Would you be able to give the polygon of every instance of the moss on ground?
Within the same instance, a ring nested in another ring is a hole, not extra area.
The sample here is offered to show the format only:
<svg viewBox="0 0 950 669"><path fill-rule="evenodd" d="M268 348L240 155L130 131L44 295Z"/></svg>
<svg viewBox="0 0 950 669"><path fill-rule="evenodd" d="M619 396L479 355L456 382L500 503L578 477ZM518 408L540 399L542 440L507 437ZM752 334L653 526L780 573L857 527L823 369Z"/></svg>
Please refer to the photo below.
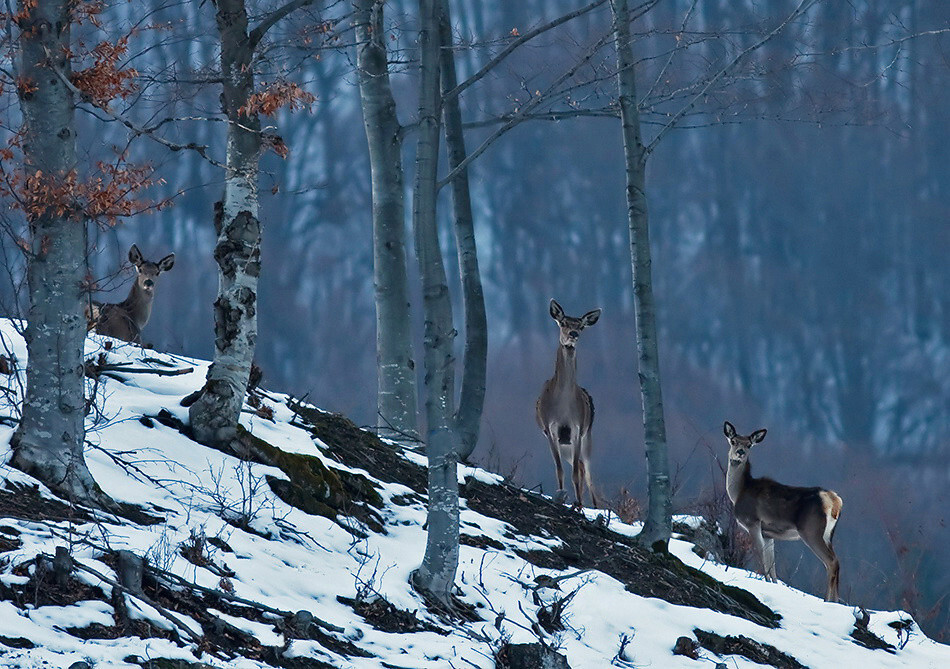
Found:
<svg viewBox="0 0 950 669"><path fill-rule="evenodd" d="M278 468L289 478L285 479L268 476L267 481L274 494L287 503L310 514L323 516L336 521L339 515L356 516L375 532L385 532L379 515L371 511L368 507L382 508L383 501L372 482L364 476L327 467L320 458L312 455L284 452L239 426L236 447L238 457Z"/></svg>

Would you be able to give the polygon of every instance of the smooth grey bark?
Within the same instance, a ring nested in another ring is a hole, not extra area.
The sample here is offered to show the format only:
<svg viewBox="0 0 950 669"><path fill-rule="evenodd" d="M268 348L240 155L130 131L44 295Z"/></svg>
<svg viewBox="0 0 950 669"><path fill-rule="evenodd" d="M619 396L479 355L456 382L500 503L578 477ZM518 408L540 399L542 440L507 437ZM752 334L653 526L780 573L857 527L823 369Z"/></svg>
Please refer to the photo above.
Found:
<svg viewBox="0 0 950 669"><path fill-rule="evenodd" d="M428 487L427 544L422 564L412 575L413 584L447 606L450 602L459 556L459 507L457 478L458 440L454 417L454 366L453 345L456 334L436 223L437 178L440 126L440 59L439 30L440 0L419 0L420 41L419 120L413 205L413 223L416 252L423 289L426 438L426 449L428 460Z"/></svg>
<svg viewBox="0 0 950 669"><path fill-rule="evenodd" d="M56 212L57 202L36 202L27 213L30 235L30 248L27 271L30 304L25 336L28 349L27 388L21 421L13 438L13 465L44 482L54 491L76 502L107 503L86 465L83 457L85 408L83 354L86 326L83 308L85 264L85 219L80 211ZM26 18L20 21L19 99L23 117L24 176L28 178L42 172L44 182L54 186L76 169L76 138L73 97L56 70L68 77L72 68L69 57L72 1L64 0L40 0L34 3L19 2L19 10Z"/></svg>
<svg viewBox="0 0 950 669"><path fill-rule="evenodd" d="M461 387L455 419L459 442L459 459L466 461L477 445L485 395L488 341L487 317L478 261L468 174L467 168L462 168L451 181L456 247L461 280L464 315L464 348ZM443 115L445 140L450 171L455 171L467 158L459 99L457 95L445 96L457 88L457 80L449 2L441 0L440 36L441 84L443 96Z"/></svg>
<svg viewBox="0 0 950 669"><path fill-rule="evenodd" d="M372 184L375 303L376 309L377 389L377 410L380 432L396 439L415 436L417 432L417 395L415 365L412 355L412 347L406 251L405 212L402 159L402 129L398 121L388 70L388 56L383 25L383 0L354 0L358 79L365 132L369 150Z"/></svg>
<svg viewBox="0 0 950 669"><path fill-rule="evenodd" d="M223 83L221 100L227 120L226 176L223 202L216 205L215 226L218 237L214 253L218 268L219 286L214 308L215 353L201 394L188 410L195 439L202 443L225 444L234 438L246 391L257 338L257 289L260 266L261 227L258 217L258 176L262 142L259 116L246 107L254 91L253 48L248 29L248 19L244 0L219 0L216 4L216 22L220 39L220 61Z"/></svg>
<svg viewBox="0 0 950 669"><path fill-rule="evenodd" d="M645 188L645 175L648 152L642 141L639 113L637 105L636 79L629 24L630 18L627 0L611 0L617 57L618 83L625 160L626 186L635 313L639 375L648 466L648 512L639 541L655 550L666 550L671 532L671 491L668 456L660 379L655 306L652 288L648 209Z"/></svg>

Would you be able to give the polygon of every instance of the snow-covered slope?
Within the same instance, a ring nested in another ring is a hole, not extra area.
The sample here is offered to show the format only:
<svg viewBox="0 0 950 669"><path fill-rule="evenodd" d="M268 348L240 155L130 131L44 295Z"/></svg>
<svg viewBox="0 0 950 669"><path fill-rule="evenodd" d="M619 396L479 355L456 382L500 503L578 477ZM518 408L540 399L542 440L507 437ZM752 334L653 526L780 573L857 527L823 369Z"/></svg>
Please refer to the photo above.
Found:
<svg viewBox="0 0 950 669"><path fill-rule="evenodd" d="M759 666L749 658L726 652L757 647L780 666L836 667L950 667L950 648L927 639L903 612L872 612L868 630L896 648L869 650L853 641L854 608L831 603L747 572L700 559L686 541L673 540L670 551L681 560L724 584L744 589L782 618L775 627L745 617L634 594L643 589L622 580L617 563L638 570L639 553L604 555L605 572L586 565L602 562L562 539L553 523L570 523L621 553L638 528L591 511L575 515L532 494L509 489L493 473L461 467L463 543L458 578L459 596L478 620L452 622L431 614L407 583L425 548L422 456L386 448L348 454L344 430L322 440L314 416L282 395L257 391L243 418L256 463L195 444L179 428L188 417L179 400L202 385L207 363L121 345L105 351L102 340L90 336L87 353L112 368L99 376L96 407L89 415L87 463L103 490L116 501L138 506L147 515L124 513L133 519L69 508L26 475L8 466L13 421L0 426L0 602L0 667L68 667L79 661L94 667L144 666L422 668L495 667L495 653L506 643L536 643L539 636L566 656L573 669L612 667L702 667L725 661L730 668ZM148 557L149 566L142 595L117 596L117 550ZM59 583L42 555L53 556L58 547L67 547L75 561L70 577ZM305 468L310 482L325 482L314 504L294 498L294 478ZM22 370L26 357L24 344L7 321L2 323L2 339ZM530 510L519 523L487 514L503 498ZM14 405L22 379L10 374L0 381L9 391L0 415L15 416ZM679 637L695 638L724 655L682 641L682 648L700 659L672 653ZM137 369L194 371L168 376L118 370L123 363ZM692 575L675 601L689 601ZM159 664L161 658L182 660L188 664Z"/></svg>

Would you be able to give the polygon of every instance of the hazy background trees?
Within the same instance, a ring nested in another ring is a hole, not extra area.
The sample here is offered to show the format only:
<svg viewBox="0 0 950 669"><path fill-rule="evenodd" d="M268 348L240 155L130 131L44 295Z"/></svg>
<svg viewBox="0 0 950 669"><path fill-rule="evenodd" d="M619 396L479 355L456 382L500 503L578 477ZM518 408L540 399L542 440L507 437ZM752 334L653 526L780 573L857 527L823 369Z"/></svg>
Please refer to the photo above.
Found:
<svg viewBox="0 0 950 669"><path fill-rule="evenodd" d="M948 40L944 33L901 42L905 35L946 28L950 7L920 0L818 4L812 20L766 45L750 59L751 76L716 96L684 125L707 126L670 133L654 151L649 174L654 277L675 510L697 510L696 500L720 485L726 449L719 428L726 418L745 431L767 426L772 443L757 456L757 473L835 488L846 502L836 541L842 560L842 593L845 600L909 607L935 632L948 627L946 525L950 445L950 229L949 128L945 122ZM585 342L582 381L596 400L594 475L608 498L625 488L644 499L643 437L631 336L634 332L621 147L615 119L571 118L566 105L558 117L519 125L470 166L475 224L491 338L485 415L477 458L529 485L554 490L554 469L531 412L555 346L545 309L553 296L570 312L601 304L605 314ZM311 113L275 117L291 159L268 154L262 159L261 218L268 220L259 298L257 358L269 387L288 389L368 425L377 423L369 167L348 21L349 3L329 3L273 28L294 44L266 51L264 77L293 67L303 87L318 97ZM211 208L223 189L219 172L193 151L162 154L148 149L177 204L164 212L97 235L94 276L112 276L132 241L148 256L176 252L176 268L164 280L144 340L172 351L211 357L215 273ZM146 32L129 61L152 86L168 86L175 93L136 100L137 118L198 117L220 110L216 88L205 85L216 56L211 6L193 2L161 9L155 0L112 7L109 23L118 32L145 15L174 29ZM609 31L609 10L603 6L518 52L461 99L472 147L498 125L490 120L511 113ZM667 53L684 39L701 47L674 77L684 80L735 52L716 35L737 40L761 18L753 2L660 2L634 31L635 54ZM461 81L518 34L579 6L567 0L451 3ZM415 2L386 2L393 88L405 126L415 123ZM220 129L196 119L163 126L177 141L209 145ZM813 590L818 581L807 558L779 575ZM573 100L588 109L611 104L605 87L578 89ZM664 100L660 94L642 115L645 126L663 125ZM665 60L653 57L641 63L648 92ZM450 205L441 205L444 253L451 253ZM102 140L124 147L128 131L114 123ZM800 547L781 545L780 565L795 565ZM591 69L613 61L607 43ZM247 3L253 19L271 5ZM692 29L681 31L684 14L693 10ZM458 270L448 263L449 280L457 290ZM95 120L79 115L79 134Z"/></svg>

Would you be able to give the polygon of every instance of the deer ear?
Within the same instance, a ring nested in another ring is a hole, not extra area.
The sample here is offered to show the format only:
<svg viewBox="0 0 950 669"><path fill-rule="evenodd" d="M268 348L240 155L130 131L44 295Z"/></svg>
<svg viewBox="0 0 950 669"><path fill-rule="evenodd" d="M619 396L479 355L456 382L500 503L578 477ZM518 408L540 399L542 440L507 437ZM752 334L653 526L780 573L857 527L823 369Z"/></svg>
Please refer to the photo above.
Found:
<svg viewBox="0 0 950 669"><path fill-rule="evenodd" d="M585 328L594 325L598 320L601 314L602 309L595 309L583 315L581 320L583 321Z"/></svg>
<svg viewBox="0 0 950 669"><path fill-rule="evenodd" d="M734 427L730 422L726 421L724 424L724 433L727 438L731 438L736 435L736 431Z"/></svg>
<svg viewBox="0 0 950 669"><path fill-rule="evenodd" d="M759 443L765 438L767 431L766 429L762 429L754 432L750 435L750 439L752 443Z"/></svg>
<svg viewBox="0 0 950 669"><path fill-rule="evenodd" d="M157 264L160 272L169 270L173 267L175 259L175 255L176 254L172 253L161 259Z"/></svg>
<svg viewBox="0 0 950 669"><path fill-rule="evenodd" d="M551 317L557 321L560 321L564 316L564 312L561 306L556 300L552 299L551 298L549 310Z"/></svg>
<svg viewBox="0 0 950 669"><path fill-rule="evenodd" d="M128 256L131 263L137 266L144 262L144 258L138 248L134 243L130 248Z"/></svg>

